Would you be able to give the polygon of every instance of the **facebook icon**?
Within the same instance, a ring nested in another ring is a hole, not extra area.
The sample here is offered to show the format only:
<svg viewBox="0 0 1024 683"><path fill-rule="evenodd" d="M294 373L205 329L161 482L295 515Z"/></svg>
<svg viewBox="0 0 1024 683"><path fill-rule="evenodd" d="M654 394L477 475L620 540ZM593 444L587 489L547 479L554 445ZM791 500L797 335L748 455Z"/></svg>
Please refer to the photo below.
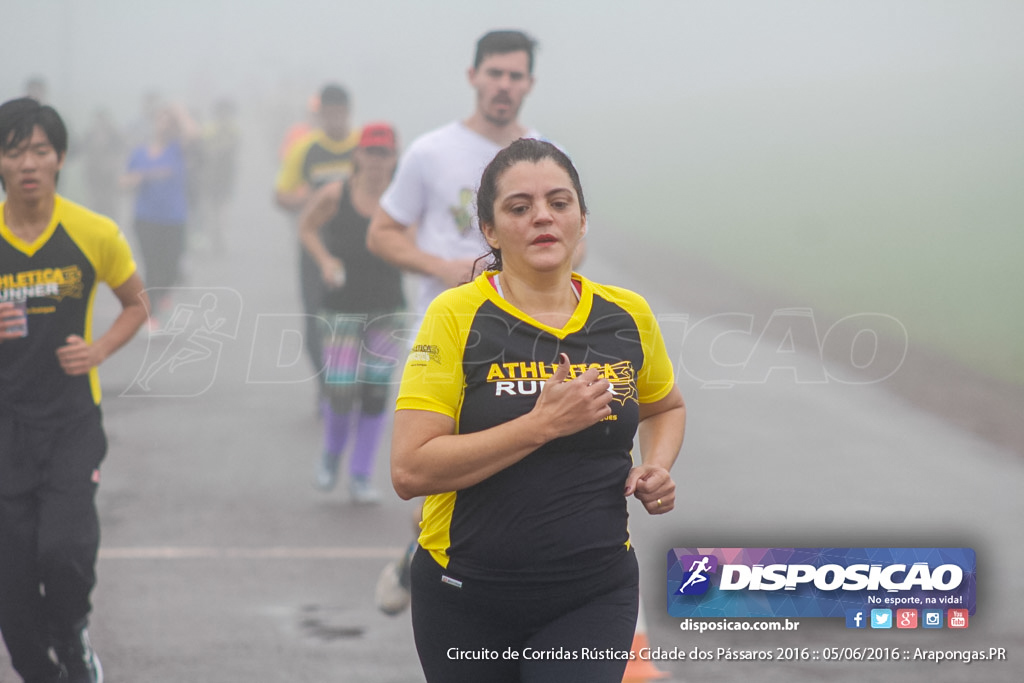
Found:
<svg viewBox="0 0 1024 683"><path fill-rule="evenodd" d="M867 620L865 610L861 609L846 609L846 627L860 629L867 628Z"/></svg>

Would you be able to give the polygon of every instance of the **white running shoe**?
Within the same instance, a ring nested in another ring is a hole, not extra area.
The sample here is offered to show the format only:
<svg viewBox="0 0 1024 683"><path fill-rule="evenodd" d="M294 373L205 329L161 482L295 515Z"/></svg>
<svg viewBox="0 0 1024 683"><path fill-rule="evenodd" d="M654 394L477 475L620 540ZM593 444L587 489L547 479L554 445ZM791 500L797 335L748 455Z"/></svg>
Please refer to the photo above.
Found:
<svg viewBox="0 0 1024 683"><path fill-rule="evenodd" d="M340 458L340 454L330 454L325 451L320 459L319 459L315 468L314 486L324 492L329 492L333 490L337 482Z"/></svg>
<svg viewBox="0 0 1024 683"><path fill-rule="evenodd" d="M390 562L384 567L377 581L375 592L375 601L378 608L387 615L393 616L399 614L407 608L410 602L411 597L409 589L401 585L399 574L399 559Z"/></svg>
<svg viewBox="0 0 1024 683"><path fill-rule="evenodd" d="M375 593L376 607L386 614L392 616L399 614L409 606L411 598L411 588L410 565L413 554L418 546L418 542L412 542L400 559L388 563L384 568L378 578Z"/></svg>
<svg viewBox="0 0 1024 683"><path fill-rule="evenodd" d="M349 490L352 501L357 504L375 504L379 503L381 498L380 494L372 485L368 478L359 477L355 477L350 481Z"/></svg>
<svg viewBox="0 0 1024 683"><path fill-rule="evenodd" d="M68 674L68 683L103 683L104 678L102 666L99 659L91 645L86 628L82 628L70 641L59 645L55 648L58 652L58 658Z"/></svg>

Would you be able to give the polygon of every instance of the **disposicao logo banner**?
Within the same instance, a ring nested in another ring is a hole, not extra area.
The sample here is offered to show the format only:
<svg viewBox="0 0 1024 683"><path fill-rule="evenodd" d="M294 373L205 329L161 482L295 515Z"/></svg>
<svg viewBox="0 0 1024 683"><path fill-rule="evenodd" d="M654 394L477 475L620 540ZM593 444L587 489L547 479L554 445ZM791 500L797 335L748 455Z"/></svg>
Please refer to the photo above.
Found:
<svg viewBox="0 0 1024 683"><path fill-rule="evenodd" d="M850 609L908 608L966 609L972 616L975 612L976 558L973 549L965 548L675 548L668 552L667 593L669 614L674 617L844 617Z"/></svg>

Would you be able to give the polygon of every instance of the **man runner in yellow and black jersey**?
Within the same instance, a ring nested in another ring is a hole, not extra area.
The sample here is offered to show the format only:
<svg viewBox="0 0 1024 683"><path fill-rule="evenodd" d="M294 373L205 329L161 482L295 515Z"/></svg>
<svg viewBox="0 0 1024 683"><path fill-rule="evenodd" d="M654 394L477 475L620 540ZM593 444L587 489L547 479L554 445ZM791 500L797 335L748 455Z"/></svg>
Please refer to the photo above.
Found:
<svg viewBox="0 0 1024 683"><path fill-rule="evenodd" d="M312 193L329 182L346 179L352 174L354 154L360 140L360 130L350 127L350 104L348 93L338 85L330 84L321 90L319 112L321 127L312 131L293 145L284 160L275 184L275 199L278 206L296 215L303 209ZM320 311L324 287L318 266L305 249L299 248L300 283L303 311L306 316L305 344L313 366L318 371L323 368L322 349L323 330L318 329L316 317Z"/></svg>
<svg viewBox="0 0 1024 683"><path fill-rule="evenodd" d="M0 206L0 627L14 667L27 683L98 683L103 674L86 634L99 540L99 524L95 501L100 466L107 448L101 419L98 366L125 343L147 319L149 304L127 241L115 223L56 194L57 178L67 151L67 130L55 110L26 97L0 105L0 180L7 198ZM101 282L111 287L122 309L110 328L94 338L92 320L95 293ZM48 655L52 647L58 662Z"/></svg>

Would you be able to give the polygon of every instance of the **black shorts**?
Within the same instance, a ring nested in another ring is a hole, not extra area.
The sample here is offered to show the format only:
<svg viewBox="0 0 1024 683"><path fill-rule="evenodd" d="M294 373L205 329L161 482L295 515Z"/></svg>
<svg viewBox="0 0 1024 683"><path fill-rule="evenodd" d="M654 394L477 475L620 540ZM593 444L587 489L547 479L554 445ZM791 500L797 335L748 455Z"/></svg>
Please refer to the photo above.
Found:
<svg viewBox="0 0 1024 683"><path fill-rule="evenodd" d="M527 681L531 683L552 682L620 683L626 666L634 634L639 600L638 569L634 552L625 550L613 567L593 581L518 585L470 581L449 575L428 552L419 547L412 563L412 617L417 650L428 682L485 681L492 683Z"/></svg>

